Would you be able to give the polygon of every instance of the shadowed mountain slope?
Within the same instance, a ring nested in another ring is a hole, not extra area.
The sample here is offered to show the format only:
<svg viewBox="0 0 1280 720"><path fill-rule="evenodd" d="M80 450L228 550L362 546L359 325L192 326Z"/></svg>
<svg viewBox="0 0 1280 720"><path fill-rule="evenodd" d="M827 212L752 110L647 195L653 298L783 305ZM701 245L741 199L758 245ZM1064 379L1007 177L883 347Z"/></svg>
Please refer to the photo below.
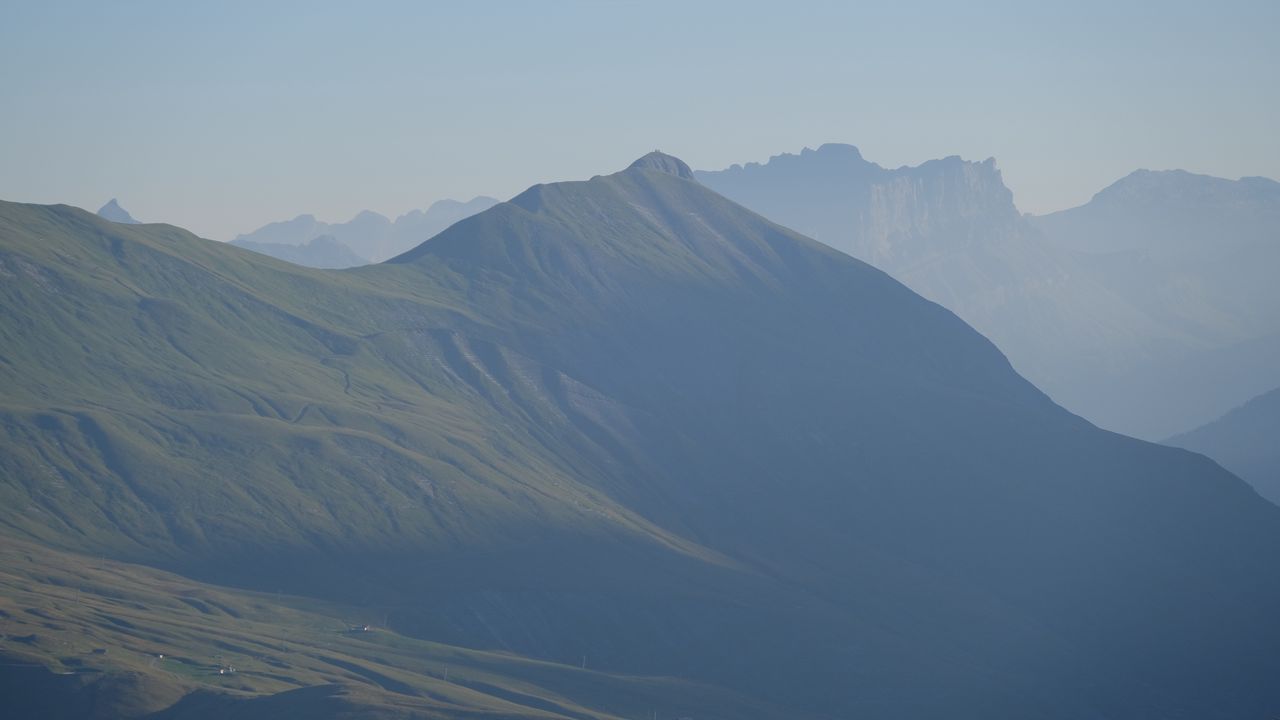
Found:
<svg viewBox="0 0 1280 720"><path fill-rule="evenodd" d="M0 520L7 533L68 550L90 550L223 584L394 608L401 633L570 664L587 655L598 672L683 677L798 711L842 717L1259 717L1280 708L1272 683L1280 581L1272 561L1280 544L1280 511L1205 458L1103 432L1058 407L1013 371L997 348L954 316L874 268L776 225L682 176L675 158L652 157L623 172L589 181L541 185L472 217L386 264L330 273L287 265L163 226L119 227L67 207L1 206L3 418Z"/></svg>

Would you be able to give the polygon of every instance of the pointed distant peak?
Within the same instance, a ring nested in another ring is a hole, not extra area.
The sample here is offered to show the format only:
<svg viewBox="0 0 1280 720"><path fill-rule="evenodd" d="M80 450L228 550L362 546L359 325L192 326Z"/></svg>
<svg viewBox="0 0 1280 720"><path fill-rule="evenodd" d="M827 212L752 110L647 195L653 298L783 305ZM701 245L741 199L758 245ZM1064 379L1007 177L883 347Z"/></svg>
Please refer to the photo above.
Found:
<svg viewBox="0 0 1280 720"><path fill-rule="evenodd" d="M629 166L627 170L636 169L643 169L656 170L686 179L693 180L694 176L690 167L684 162L676 157L665 154L660 151L656 150L638 159Z"/></svg>
<svg viewBox="0 0 1280 720"><path fill-rule="evenodd" d="M116 198L113 198L97 211L97 215L107 220L118 223L129 224L138 224L138 221L131 216L127 211L120 206Z"/></svg>

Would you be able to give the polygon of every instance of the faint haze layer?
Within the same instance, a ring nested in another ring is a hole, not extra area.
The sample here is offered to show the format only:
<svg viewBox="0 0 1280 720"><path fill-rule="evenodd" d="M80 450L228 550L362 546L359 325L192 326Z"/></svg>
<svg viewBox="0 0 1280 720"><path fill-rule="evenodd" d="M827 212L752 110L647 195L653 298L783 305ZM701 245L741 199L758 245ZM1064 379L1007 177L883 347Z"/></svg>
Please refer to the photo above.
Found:
<svg viewBox="0 0 1280 720"><path fill-rule="evenodd" d="M865 159L853 145L828 145L697 176L701 182L770 218L881 268L917 291L951 309L993 340L1010 358L1016 368L1063 405L1106 428L1154 440L1202 424L1280 382L1280 288L1274 280L1280 264L1280 183L1260 177L1233 181L1181 172L1134 172L1104 189L1082 207L1044 216L1022 216L993 159L973 163L954 156L890 170Z"/></svg>
<svg viewBox="0 0 1280 720"><path fill-rule="evenodd" d="M139 217L176 224L223 241L270 222L310 212L329 222L369 209L390 217L444 197L511 196L533 183L605 173L656 147L678 154L696 168L719 168L825 140L850 140L890 167L955 154L973 158L997 157L1023 211L1042 213L1080 205L1097 189L1136 168L1183 169L1225 177L1280 176L1280 96L1274 91L1280 4L1270 2L915 3L911 4L676 2L438 3L174 3L7 2L1 30L0 198L95 208L114 196Z"/></svg>

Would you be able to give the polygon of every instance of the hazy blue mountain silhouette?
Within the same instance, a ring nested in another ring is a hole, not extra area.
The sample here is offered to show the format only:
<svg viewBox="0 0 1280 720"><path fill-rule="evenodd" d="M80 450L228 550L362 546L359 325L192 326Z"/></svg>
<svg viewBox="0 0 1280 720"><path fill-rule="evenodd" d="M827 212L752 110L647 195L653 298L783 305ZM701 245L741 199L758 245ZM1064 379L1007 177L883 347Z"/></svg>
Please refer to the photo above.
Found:
<svg viewBox="0 0 1280 720"><path fill-rule="evenodd" d="M1180 171L1140 171L1115 182L1081 207L1031 219L1034 225L1058 246L1080 252L1092 274L1135 307L1177 332L1167 334L1155 360L1119 379L1131 388L1132 402L1168 418L1157 426L1165 434L1201 424L1280 384L1280 286L1274 278L1280 265L1280 182L1256 177L1234 181Z"/></svg>
<svg viewBox="0 0 1280 720"><path fill-rule="evenodd" d="M242 239L233 241L234 245L292 263L308 267L328 269L349 268L369 264L367 260L358 256L354 252L331 235L319 235L303 245L295 245L279 243L260 243Z"/></svg>
<svg viewBox="0 0 1280 720"><path fill-rule="evenodd" d="M1246 177L1236 181L1178 170L1160 171L1138 170L1102 190L1083 206L1032 218L1049 239L1077 250L1101 254L1139 250L1205 255L1252 245L1275 245L1280 218L1280 183L1264 177Z"/></svg>
<svg viewBox="0 0 1280 720"><path fill-rule="evenodd" d="M1280 387L1253 399L1216 420L1196 429L1168 438L1165 444L1181 447L1205 454L1250 483L1265 497L1280 505Z"/></svg>
<svg viewBox="0 0 1280 720"><path fill-rule="evenodd" d="M621 172L587 181L543 184L458 223L391 262L338 272L294 267L165 226L115 226L73 208L0 204L0 332L4 332L0 529L62 548L146 562L215 582L396 609L398 629L425 637L565 663L590 655L593 671L679 677L717 685L805 714L886 717L1266 717L1278 712L1280 510L1205 457L1100 430L1061 408L1015 372L996 347L957 317L873 267L775 224L683 176L679 160L655 154ZM51 475L76 491L43 491Z"/></svg>
<svg viewBox="0 0 1280 720"><path fill-rule="evenodd" d="M138 222L124 209L119 205L117 199L113 198L97 210L97 215L113 222L128 224L137 224Z"/></svg>
<svg viewBox="0 0 1280 720"><path fill-rule="evenodd" d="M1236 183L1186 174L1135 173L1082 208L1040 218L1022 217L992 160L976 163L953 157L890 170L864 160L853 146L825 145L818 149L696 176L707 185L777 221L882 268L918 292L950 308L996 342L1018 370L1068 408L1109 429L1155 440L1215 416L1279 381L1273 368L1280 365L1280 317L1266 268L1276 267L1277 205L1272 181L1250 179ZM1169 238L1159 251L1134 249L1156 237ZM1228 242L1208 233L1214 228L1233 239ZM1097 253L1097 247L1124 248L1119 252ZM1180 227L1176 242L1167 230Z"/></svg>
<svg viewBox="0 0 1280 720"><path fill-rule="evenodd" d="M301 215L291 220L271 223L249 233L238 236L232 244L255 249L272 245L305 246L317 237L327 236L350 249L353 254L370 262L380 262L414 247L457 221L493 206L498 200L481 196L468 201L443 200L433 203L427 210L414 210L398 217L394 222L378 213L363 211L347 222L332 224L319 221L312 215ZM339 267L335 265L319 265L303 262L314 267ZM326 254L319 257L330 261L331 256ZM310 253L296 255L305 259ZM278 257L277 252L266 252Z"/></svg>

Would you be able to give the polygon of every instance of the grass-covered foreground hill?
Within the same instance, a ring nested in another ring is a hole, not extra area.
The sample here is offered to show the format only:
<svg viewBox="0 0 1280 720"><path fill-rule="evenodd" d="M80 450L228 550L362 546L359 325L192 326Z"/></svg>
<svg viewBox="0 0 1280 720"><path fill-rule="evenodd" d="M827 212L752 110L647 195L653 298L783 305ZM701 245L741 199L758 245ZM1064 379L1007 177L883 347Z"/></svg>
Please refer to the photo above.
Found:
<svg viewBox="0 0 1280 720"><path fill-rule="evenodd" d="M58 552L29 543L9 540L0 551L0 645L4 650L0 690L6 717L59 718L242 718L319 717L527 719L622 718L651 715L739 718L791 718L793 714L714 688L673 678L617 676L586 667L528 660L501 653L474 651L403 636L381 624L386 616L374 608L346 606L303 598L209 587L174 575L95 557Z"/></svg>
<svg viewBox="0 0 1280 720"><path fill-rule="evenodd" d="M179 599L187 587L223 598L262 634L299 643L278 660L300 670L271 682L241 673L230 687L246 706L336 716L404 703L463 703L431 678L439 654L456 653L469 672L492 674L468 707L496 713L495 699L567 717L640 716L661 696L669 712L698 717L768 716L1097 718L1262 717L1279 710L1276 603L1280 600L1280 511L1205 458L1103 432L1063 410L1014 373L996 348L954 316L872 268L768 222L699 185L680 161L656 154L615 175L538 187L457 224L390 263L345 271L307 270L157 225L119 226L72 208L0 204L0 518L6 546L39 548L32 562L5 554L7 619L29 625L44 612L71 637L94 637L86 663L151 678L136 660L156 647L116 632L115 616L145 636L188 637L193 668L204 668L218 623ZM123 695L163 694L183 717L220 716L229 697L189 691L218 685L176 669L151 691L115 683ZM57 573L105 573L92 557L139 577L122 581L153 614L110 608L111 584L56 581ZM30 644L7 635L0 652L68 668L39 629ZM376 640L330 633L333 618L360 615L388 628ZM185 617L207 634L178 631Z"/></svg>

